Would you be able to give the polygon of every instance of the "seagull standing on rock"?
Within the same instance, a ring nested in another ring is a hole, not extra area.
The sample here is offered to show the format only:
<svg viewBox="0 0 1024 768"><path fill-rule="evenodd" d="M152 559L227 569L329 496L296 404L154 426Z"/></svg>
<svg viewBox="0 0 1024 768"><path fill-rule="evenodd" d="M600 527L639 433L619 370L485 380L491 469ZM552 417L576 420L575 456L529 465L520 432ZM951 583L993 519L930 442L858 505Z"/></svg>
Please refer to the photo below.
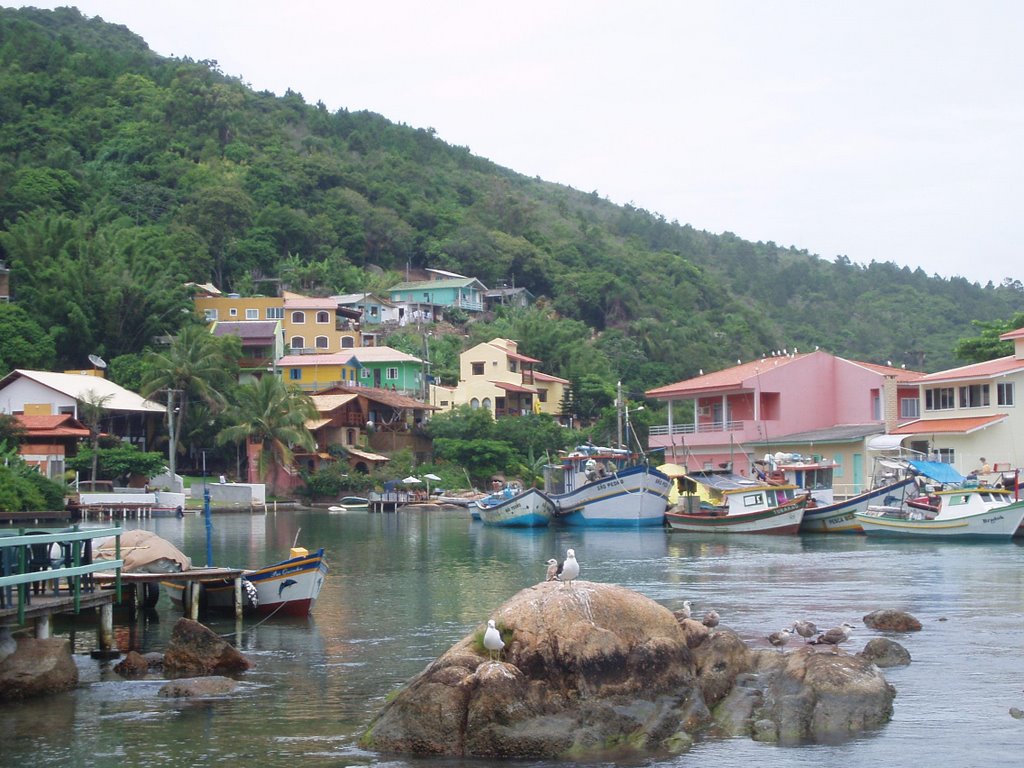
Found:
<svg viewBox="0 0 1024 768"><path fill-rule="evenodd" d="M488 620L488 625L483 638L483 646L488 650L491 660L493 661L495 652L499 652L504 648L505 644L501 637L500 633L496 627L495 620Z"/></svg>
<svg viewBox="0 0 1024 768"><path fill-rule="evenodd" d="M555 558L550 558L547 562L546 581L552 581L557 580L561 571L561 567Z"/></svg>
<svg viewBox="0 0 1024 768"><path fill-rule="evenodd" d="M804 620L798 620L793 623L792 627L798 635L807 640L814 636L818 631L816 626L813 622Z"/></svg>
<svg viewBox="0 0 1024 768"><path fill-rule="evenodd" d="M720 621L720 617L716 610L712 609L706 612L702 620L703 625L709 628L717 627Z"/></svg>
<svg viewBox="0 0 1024 768"><path fill-rule="evenodd" d="M576 559L574 549L569 548L566 553L566 558L561 564L559 568L560 579L564 582L568 582L571 588L572 581L579 577L580 567Z"/></svg>
<svg viewBox="0 0 1024 768"><path fill-rule="evenodd" d="M691 618L692 610L692 604L690 600L684 600L682 607L679 612L683 619L687 619Z"/></svg>
<svg viewBox="0 0 1024 768"><path fill-rule="evenodd" d="M844 642L849 639L851 632L855 626L844 621L841 625L830 629L825 632L820 634L816 639L809 642L809 644L819 645L824 644L832 645L836 650L840 643Z"/></svg>
<svg viewBox="0 0 1024 768"><path fill-rule="evenodd" d="M788 642L792 633L792 630L788 628L784 628L767 636L768 641L771 645L780 649L781 651Z"/></svg>

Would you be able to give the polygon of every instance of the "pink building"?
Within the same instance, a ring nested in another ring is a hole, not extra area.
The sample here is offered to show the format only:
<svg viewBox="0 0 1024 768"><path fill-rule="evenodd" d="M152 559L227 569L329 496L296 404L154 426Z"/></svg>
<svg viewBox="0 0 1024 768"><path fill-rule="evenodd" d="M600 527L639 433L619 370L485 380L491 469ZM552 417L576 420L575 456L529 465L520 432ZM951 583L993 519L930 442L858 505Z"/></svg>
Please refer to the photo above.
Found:
<svg viewBox="0 0 1024 768"><path fill-rule="evenodd" d="M838 464L848 461L847 485L863 485L865 438L920 415L917 381L923 374L899 368L847 360L822 351L769 357L647 391L645 396L668 403L668 423L650 428L649 448L665 450L665 461L696 469L711 468L731 461L734 471L750 471L752 461L777 450L822 454L827 451Z"/></svg>

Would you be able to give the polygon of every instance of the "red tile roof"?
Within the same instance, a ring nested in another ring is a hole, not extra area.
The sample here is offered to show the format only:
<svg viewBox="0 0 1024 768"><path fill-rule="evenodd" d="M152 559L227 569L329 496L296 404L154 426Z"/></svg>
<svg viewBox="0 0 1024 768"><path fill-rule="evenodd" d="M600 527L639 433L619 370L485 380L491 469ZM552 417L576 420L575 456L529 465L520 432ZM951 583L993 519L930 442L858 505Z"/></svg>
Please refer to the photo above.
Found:
<svg viewBox="0 0 1024 768"><path fill-rule="evenodd" d="M1000 340L1012 340L1017 339L1024 338L1024 328L1021 328L1005 333L1000 336Z"/></svg>
<svg viewBox="0 0 1024 768"><path fill-rule="evenodd" d="M42 415L28 415L20 414L15 417L24 429L26 436L35 438L48 437L71 437L80 438L89 437L90 431L70 414Z"/></svg>
<svg viewBox="0 0 1024 768"><path fill-rule="evenodd" d="M925 434L967 434L999 423L1008 418L1008 414L996 414L987 416L959 417L928 419L921 419L901 425L891 430L891 434L902 435Z"/></svg>
<svg viewBox="0 0 1024 768"><path fill-rule="evenodd" d="M702 392L741 387L745 381L769 368L778 368L808 356L811 352L793 356L771 357L759 359L707 374L646 391L648 397L662 397L704 393Z"/></svg>
<svg viewBox="0 0 1024 768"><path fill-rule="evenodd" d="M523 386L505 382L492 381L491 383L497 387L509 392L536 394L536 390Z"/></svg>
<svg viewBox="0 0 1024 768"><path fill-rule="evenodd" d="M1004 357L933 373L922 377L918 382L924 384L938 382L943 382L997 376L1018 371L1024 371L1024 361L1011 355Z"/></svg>

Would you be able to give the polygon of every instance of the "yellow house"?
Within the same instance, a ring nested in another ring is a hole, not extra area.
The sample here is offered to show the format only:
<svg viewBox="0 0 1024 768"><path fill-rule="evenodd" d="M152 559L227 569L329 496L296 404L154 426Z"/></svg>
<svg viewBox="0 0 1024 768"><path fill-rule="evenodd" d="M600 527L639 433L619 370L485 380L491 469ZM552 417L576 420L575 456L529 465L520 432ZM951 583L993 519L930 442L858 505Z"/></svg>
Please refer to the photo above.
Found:
<svg viewBox="0 0 1024 768"><path fill-rule="evenodd" d="M362 312L339 306L338 298L313 298L285 292L283 298L283 318L282 325L285 335L285 346L294 353L310 353L319 354L332 353L361 346L358 321Z"/></svg>
<svg viewBox="0 0 1024 768"><path fill-rule="evenodd" d="M207 323L223 321L281 320L284 315L284 303L281 297L242 297L237 294L229 294L225 296L197 296L194 300L195 309Z"/></svg>
<svg viewBox="0 0 1024 768"><path fill-rule="evenodd" d="M453 388L434 386L431 391L431 403L447 410L466 403L475 408L487 408L495 418L510 415L524 415L530 413L547 413L557 417L569 381L537 371L533 367L541 361L519 353L516 340L496 338L471 348L460 355L460 376L458 385Z"/></svg>

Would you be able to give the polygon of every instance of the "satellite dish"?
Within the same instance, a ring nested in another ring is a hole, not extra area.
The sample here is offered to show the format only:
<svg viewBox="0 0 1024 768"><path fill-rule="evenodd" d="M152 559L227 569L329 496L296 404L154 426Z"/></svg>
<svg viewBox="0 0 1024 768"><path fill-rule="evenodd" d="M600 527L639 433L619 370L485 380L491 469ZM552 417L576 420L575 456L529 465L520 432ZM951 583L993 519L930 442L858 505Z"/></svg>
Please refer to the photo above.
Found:
<svg viewBox="0 0 1024 768"><path fill-rule="evenodd" d="M97 368L102 369L106 368L107 364L100 356L93 354L89 354L88 357L89 361Z"/></svg>

